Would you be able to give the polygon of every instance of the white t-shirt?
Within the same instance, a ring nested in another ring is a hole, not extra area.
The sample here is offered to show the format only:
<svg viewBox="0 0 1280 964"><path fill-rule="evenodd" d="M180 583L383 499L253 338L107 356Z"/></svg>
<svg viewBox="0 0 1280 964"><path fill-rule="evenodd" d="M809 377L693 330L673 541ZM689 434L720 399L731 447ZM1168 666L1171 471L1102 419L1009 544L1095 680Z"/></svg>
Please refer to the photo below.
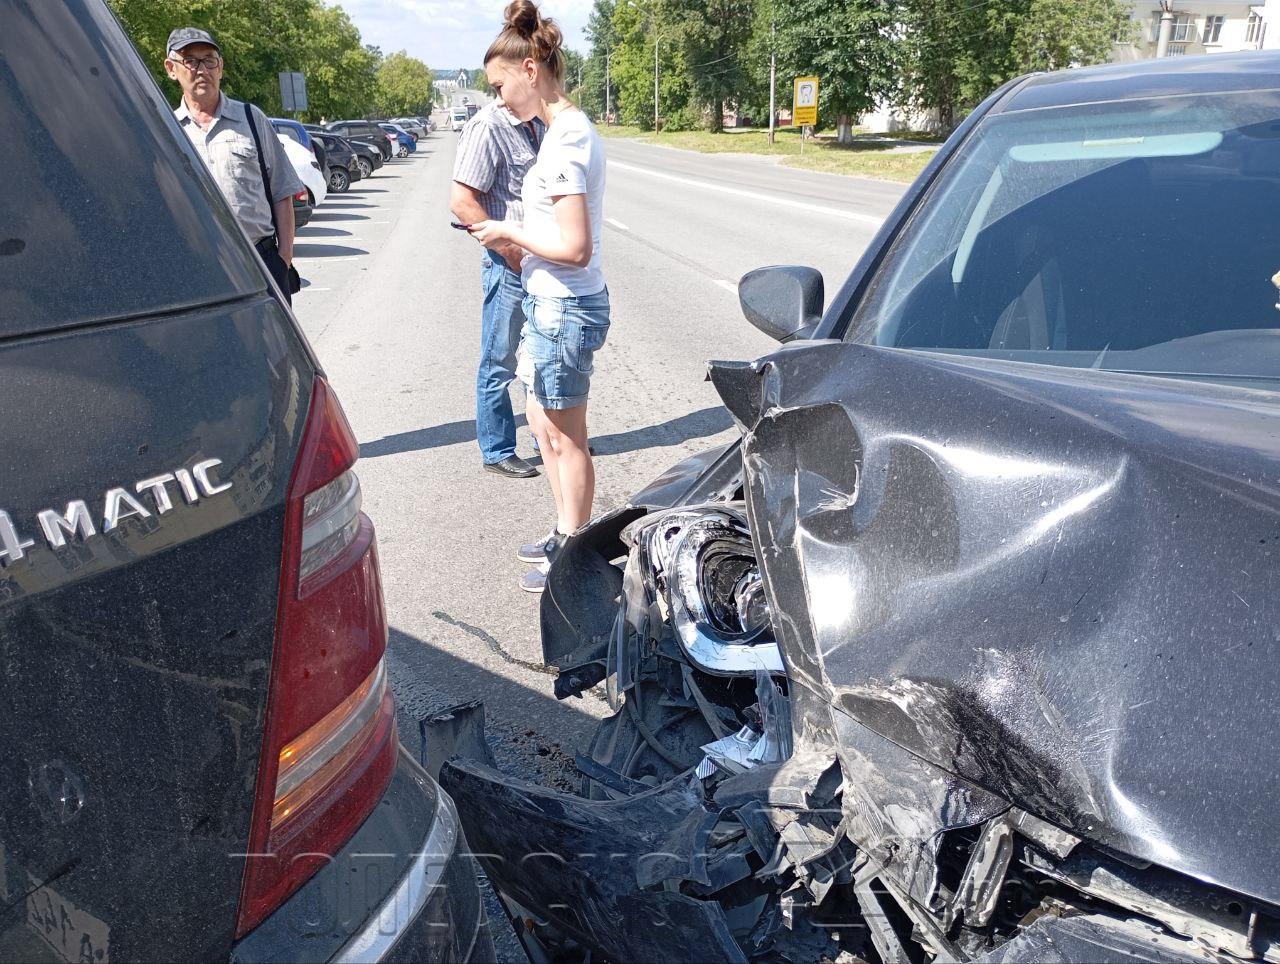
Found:
<svg viewBox="0 0 1280 964"><path fill-rule="evenodd" d="M536 161L524 178L522 189L525 229L536 236L559 237L551 198L582 193L587 198L593 249L589 266L580 268L557 263L531 254L522 262L522 284L530 294L549 297L578 297L597 293L605 287L600 257L606 166L603 144L593 125L582 111L570 108L555 117L545 133Z"/></svg>

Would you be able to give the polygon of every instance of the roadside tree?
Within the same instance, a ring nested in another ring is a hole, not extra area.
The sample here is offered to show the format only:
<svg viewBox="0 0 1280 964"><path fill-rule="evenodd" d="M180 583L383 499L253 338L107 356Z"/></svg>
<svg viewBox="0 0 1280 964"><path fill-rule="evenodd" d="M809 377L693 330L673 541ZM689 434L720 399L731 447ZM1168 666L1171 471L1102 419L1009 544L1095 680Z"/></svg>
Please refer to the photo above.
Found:
<svg viewBox="0 0 1280 964"><path fill-rule="evenodd" d="M754 0L672 0L672 20L679 26L674 35L679 38L692 97L697 106L704 109L708 116L708 126L714 132L722 132L725 103L740 103L751 95L752 79L748 64L755 12Z"/></svg>
<svg viewBox="0 0 1280 964"><path fill-rule="evenodd" d="M961 117L1007 80L1030 71L1050 71L1108 61L1114 39L1124 31L1131 9L1127 0L990 0L976 5L972 0L899 0L901 88L899 99L915 108L936 110L944 130L951 130Z"/></svg>
<svg viewBox="0 0 1280 964"><path fill-rule="evenodd" d="M889 4L876 0L788 0L775 6L779 85L789 100L791 77L815 74L820 80L820 122L836 125L839 143L851 143L854 118L870 109L895 87L895 11Z"/></svg>
<svg viewBox="0 0 1280 964"><path fill-rule="evenodd" d="M405 51L398 51L385 57L378 69L376 107L379 113L391 117L426 113L430 110L433 92L433 73L421 60L408 56Z"/></svg>

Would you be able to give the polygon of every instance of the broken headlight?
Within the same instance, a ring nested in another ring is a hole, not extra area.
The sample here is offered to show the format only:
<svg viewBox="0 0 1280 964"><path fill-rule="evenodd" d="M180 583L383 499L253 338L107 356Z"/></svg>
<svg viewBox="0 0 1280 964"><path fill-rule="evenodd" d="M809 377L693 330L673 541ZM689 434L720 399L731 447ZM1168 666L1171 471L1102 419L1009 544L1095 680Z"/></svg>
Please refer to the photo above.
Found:
<svg viewBox="0 0 1280 964"><path fill-rule="evenodd" d="M685 655L698 668L717 675L748 675L760 671L778 674L784 673L781 655L773 635L769 609L749 528L740 506L718 504L713 507L683 508L640 520L625 536L646 555L655 596Z"/></svg>

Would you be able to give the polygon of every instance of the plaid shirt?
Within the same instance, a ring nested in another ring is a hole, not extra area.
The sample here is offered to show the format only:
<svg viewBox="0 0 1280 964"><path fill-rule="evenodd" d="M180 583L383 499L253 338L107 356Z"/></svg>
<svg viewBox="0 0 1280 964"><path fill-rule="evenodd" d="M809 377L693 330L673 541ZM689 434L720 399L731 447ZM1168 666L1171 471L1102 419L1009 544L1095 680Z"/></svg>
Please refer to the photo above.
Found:
<svg viewBox="0 0 1280 964"><path fill-rule="evenodd" d="M524 178L536 159L538 148L545 131L542 121L536 117L530 124L522 123L502 105L493 102L480 110L462 129L452 179L480 192L480 201L489 219L523 221L521 193Z"/></svg>
<svg viewBox="0 0 1280 964"><path fill-rule="evenodd" d="M274 234L271 208L266 197L254 142L247 118L246 104L221 95L214 121L207 130L202 130L191 116L184 100L173 113L204 160L235 215L254 243ZM267 171L272 183L274 201L279 201L303 190L303 185L267 117L255 105L254 120L262 143Z"/></svg>

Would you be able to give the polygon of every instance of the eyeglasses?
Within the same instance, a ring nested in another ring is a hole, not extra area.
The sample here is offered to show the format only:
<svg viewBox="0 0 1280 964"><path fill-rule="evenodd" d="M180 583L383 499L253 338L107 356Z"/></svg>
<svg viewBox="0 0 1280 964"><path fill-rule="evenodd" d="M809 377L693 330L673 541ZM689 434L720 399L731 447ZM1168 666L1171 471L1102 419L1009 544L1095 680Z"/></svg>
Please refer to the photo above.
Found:
<svg viewBox="0 0 1280 964"><path fill-rule="evenodd" d="M173 58L180 63L190 71L194 73L201 67L208 71L212 71L218 67L222 62L220 57L213 56L202 58Z"/></svg>

